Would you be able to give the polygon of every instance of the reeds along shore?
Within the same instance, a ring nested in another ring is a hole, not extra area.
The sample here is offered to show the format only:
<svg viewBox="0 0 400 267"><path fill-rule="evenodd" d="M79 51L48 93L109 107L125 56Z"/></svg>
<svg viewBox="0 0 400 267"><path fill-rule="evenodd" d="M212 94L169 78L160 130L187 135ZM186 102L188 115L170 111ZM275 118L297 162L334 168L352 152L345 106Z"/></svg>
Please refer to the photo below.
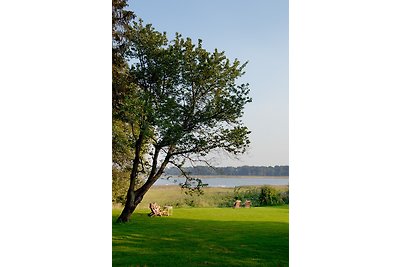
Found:
<svg viewBox="0 0 400 267"><path fill-rule="evenodd" d="M144 197L141 203L139 204L138 209L148 209L149 203L155 202L159 204L160 206L169 205L173 206L177 208L182 207L231 207L233 204L236 198L244 197L251 195L256 198L258 198L258 194L260 194L261 188L266 186L245 186L233 188L215 187L209 187L203 188L203 194L199 195L195 194L192 195L186 194L184 190L178 185L170 185L166 186L153 186ZM275 185L269 187L276 190L277 193L289 193L289 185ZM117 208L121 206L120 204L114 204L112 205ZM253 201L253 206L258 203ZM245 192L249 192L247 196ZM247 199L242 199L240 200L244 201Z"/></svg>

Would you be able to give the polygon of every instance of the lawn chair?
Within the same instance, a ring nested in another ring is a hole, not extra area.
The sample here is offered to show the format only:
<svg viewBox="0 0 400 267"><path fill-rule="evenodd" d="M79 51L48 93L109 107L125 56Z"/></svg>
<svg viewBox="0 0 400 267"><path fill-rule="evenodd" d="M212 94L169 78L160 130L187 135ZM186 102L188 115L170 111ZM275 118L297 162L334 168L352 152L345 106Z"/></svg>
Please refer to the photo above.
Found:
<svg viewBox="0 0 400 267"><path fill-rule="evenodd" d="M234 203L233 209L234 208L240 208L241 206L241 200L236 200Z"/></svg>
<svg viewBox="0 0 400 267"><path fill-rule="evenodd" d="M149 207L151 211L151 212L147 215L151 217L156 216L169 216L169 214L168 210L164 209L162 211L159 205L158 205L154 202L149 204Z"/></svg>

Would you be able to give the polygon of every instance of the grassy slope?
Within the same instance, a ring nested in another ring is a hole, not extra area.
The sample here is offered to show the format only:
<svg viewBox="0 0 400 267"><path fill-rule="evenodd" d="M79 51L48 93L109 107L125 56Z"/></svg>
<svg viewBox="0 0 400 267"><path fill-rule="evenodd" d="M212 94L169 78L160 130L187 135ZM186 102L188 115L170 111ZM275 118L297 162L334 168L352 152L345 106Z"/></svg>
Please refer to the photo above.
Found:
<svg viewBox="0 0 400 267"><path fill-rule="evenodd" d="M172 217L155 217L151 218L147 217L148 210L139 210L134 213L131 223L125 224L116 224L115 222L120 210L113 210L113 266L288 266L289 246L288 206L282 207L269 207L245 209L219 208L199 208L175 209Z"/></svg>

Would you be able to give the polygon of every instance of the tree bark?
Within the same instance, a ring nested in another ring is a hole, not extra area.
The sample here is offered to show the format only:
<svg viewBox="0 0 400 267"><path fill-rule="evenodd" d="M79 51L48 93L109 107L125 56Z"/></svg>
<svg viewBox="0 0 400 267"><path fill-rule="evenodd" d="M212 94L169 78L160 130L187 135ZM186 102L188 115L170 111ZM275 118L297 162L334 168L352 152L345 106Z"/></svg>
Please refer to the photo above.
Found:
<svg viewBox="0 0 400 267"><path fill-rule="evenodd" d="M156 150L153 159L153 164L151 172L145 184L135 191L133 187L129 187L127 195L127 200L124 208L122 212L117 221L122 223L129 222L130 218L134 211L140 203L147 192L151 187L158 179L162 174L170 159L172 155L173 149L174 151L174 146L170 146L169 150L165 158L157 172L156 173L157 165L157 160L160 148L156 148ZM132 181L133 170L131 176L131 185Z"/></svg>
<svg viewBox="0 0 400 267"><path fill-rule="evenodd" d="M129 188L128 191L127 196L127 200L126 202L123 210L119 217L118 216L117 222L126 223L124 222L129 222L131 216L137 205L135 205L135 195L134 191Z"/></svg>
<svg viewBox="0 0 400 267"><path fill-rule="evenodd" d="M124 223L129 221L132 214L136 207L135 203L136 197L134 189L138 173L138 169L140 160L140 152L141 150L144 137L143 131L141 131L137 140L135 144L135 156L130 177L130 183L127 194L127 199L123 210L119 217L118 216L117 222L124 222Z"/></svg>

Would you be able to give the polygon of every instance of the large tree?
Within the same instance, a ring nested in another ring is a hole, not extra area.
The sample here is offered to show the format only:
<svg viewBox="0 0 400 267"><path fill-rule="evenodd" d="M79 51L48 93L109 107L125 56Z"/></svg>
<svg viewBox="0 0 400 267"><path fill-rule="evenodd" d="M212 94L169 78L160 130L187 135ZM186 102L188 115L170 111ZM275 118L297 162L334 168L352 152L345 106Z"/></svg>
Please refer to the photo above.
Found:
<svg viewBox="0 0 400 267"><path fill-rule="evenodd" d="M118 118L118 111L125 96L128 92L130 87L128 58L130 57L129 40L127 33L131 31L135 15L132 11L126 10L127 4L126 0L113 0L112 3L112 105L113 109L112 132L112 183L112 188L113 202L125 203L126 188L129 183L129 175L131 171L133 152L131 148L132 138L131 127Z"/></svg>
<svg viewBox="0 0 400 267"><path fill-rule="evenodd" d="M131 64L124 83L128 84L122 98L118 96L118 105L113 107L114 117L131 128L132 143L131 147L133 152L131 164L130 183L127 193L125 206L117 221L128 222L131 215L146 193L162 174L168 163L181 167L185 161L205 156L213 150L220 149L234 154L243 153L249 144L249 131L241 121L244 105L250 101L248 84L237 84L237 79L244 74L243 69L246 64L242 64L237 60L231 61L220 51L209 52L203 48L200 40L195 44L188 38L184 39L178 33L172 41L168 41L166 34L158 32L150 25L144 25L141 20L133 22L126 34L128 41L128 59ZM142 186L137 187L137 180L140 174L146 174L146 180Z"/></svg>

